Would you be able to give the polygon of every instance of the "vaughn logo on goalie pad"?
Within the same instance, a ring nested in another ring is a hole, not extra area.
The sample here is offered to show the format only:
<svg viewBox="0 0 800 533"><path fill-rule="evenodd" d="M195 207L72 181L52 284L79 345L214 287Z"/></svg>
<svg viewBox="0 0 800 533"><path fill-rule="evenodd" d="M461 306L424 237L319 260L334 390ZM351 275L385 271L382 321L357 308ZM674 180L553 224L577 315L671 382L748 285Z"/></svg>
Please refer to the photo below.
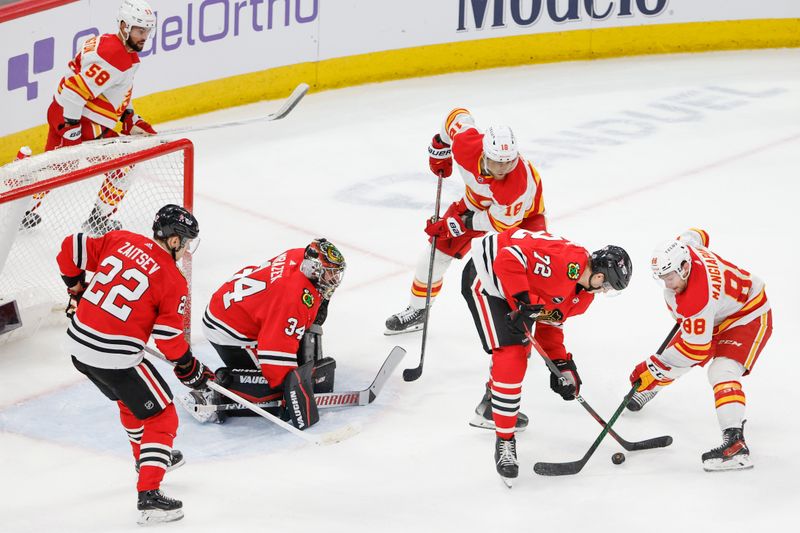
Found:
<svg viewBox="0 0 800 533"><path fill-rule="evenodd" d="M239 382L242 384L256 384L267 385L266 379L263 375L253 376L243 375L239 377Z"/></svg>
<svg viewBox="0 0 800 533"><path fill-rule="evenodd" d="M295 389L290 392L290 398L295 418L296 424L298 429L303 429L306 425L304 421Z"/></svg>

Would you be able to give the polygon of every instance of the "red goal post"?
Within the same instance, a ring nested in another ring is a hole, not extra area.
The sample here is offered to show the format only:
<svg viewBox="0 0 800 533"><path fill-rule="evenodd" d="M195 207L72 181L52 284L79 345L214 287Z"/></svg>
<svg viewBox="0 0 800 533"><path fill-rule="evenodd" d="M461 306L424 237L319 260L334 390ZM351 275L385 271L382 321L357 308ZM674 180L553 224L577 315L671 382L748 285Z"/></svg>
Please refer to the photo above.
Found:
<svg viewBox="0 0 800 533"><path fill-rule="evenodd" d="M64 312L68 298L55 259L63 239L69 234L93 231L85 225L99 196L117 199L116 210L111 218L119 222L123 229L151 237L153 217L159 208L168 203L181 205L193 212L194 148L189 139L167 140L155 137L130 136L89 142L15 161L0 168L0 307L15 300L21 316L23 326L0 336L0 344L33 334L43 324L66 323ZM33 227L24 227L21 223L26 213L40 201L35 211L42 221ZM189 281L191 301L191 254L187 253L179 265ZM191 315L190 301L186 313L187 336ZM126 191L120 200L119 191Z"/></svg>

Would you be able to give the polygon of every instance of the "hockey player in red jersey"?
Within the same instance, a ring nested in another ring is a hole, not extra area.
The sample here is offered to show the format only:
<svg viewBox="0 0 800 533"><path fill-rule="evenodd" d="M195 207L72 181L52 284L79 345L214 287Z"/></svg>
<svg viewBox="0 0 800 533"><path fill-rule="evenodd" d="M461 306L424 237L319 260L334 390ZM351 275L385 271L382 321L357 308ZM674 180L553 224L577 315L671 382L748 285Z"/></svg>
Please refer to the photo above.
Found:
<svg viewBox="0 0 800 533"><path fill-rule="evenodd" d="M312 375L316 371L314 354L303 350L311 340L317 346L329 300L342 281L346 265L343 256L333 244L325 239L316 239L304 248L290 249L260 265L244 267L213 294L203 318L203 331L227 367L217 371L221 384L252 401L256 402L282 398L284 407L281 414L301 430L313 425L318 419ZM191 413L191 404L214 404L220 401L210 390L181 398ZM265 380L253 379L258 371Z"/></svg>
<svg viewBox="0 0 800 533"><path fill-rule="evenodd" d="M499 234L489 234L474 243L462 276L462 294L468 304L485 351L490 354L492 363L489 384L492 415L496 433L495 460L497 471L509 487L518 474L515 433L523 383L531 348L529 338L530 333L567 380L563 385L553 374L549 379L552 390L567 400L572 400L579 391L581 382L573 357L564 346L563 324L568 318L585 312L598 292L619 291L627 287L632 274L631 261L626 251L617 246L607 246L591 254L585 249L562 238L543 232L512 229Z"/></svg>
<svg viewBox="0 0 800 533"><path fill-rule="evenodd" d="M463 198L452 204L437 223L429 222L425 230L429 237L437 236L431 285L431 303L441 290L443 277L453 259L461 259L469 252L471 240L489 232L499 232L515 227L536 231L546 229L541 179L536 169L518 153L516 138L508 126L491 126L484 133L478 129L470 112L462 107L448 113L440 133L434 136L429 147L429 166L434 175L445 177L451 176L454 159L465 185ZM427 247L418 260L408 308L386 319L386 334L391 335L421 330L424 322L429 266L431 251Z"/></svg>
<svg viewBox="0 0 800 533"><path fill-rule="evenodd" d="M121 121L123 135L156 134L152 126L134 112L131 102L134 78L140 64L139 55L156 23L156 16L146 0L123 0L118 17L118 32L92 37L85 41L77 54L70 62L65 76L61 79L47 114L49 127L45 151L76 145L84 141L119 136L114 127ZM129 187L128 170L121 169L107 174L99 192L92 212L82 227L83 231L95 235L102 235L108 231L121 228L120 222L111 218ZM33 228L41 222L41 216L37 211L47 192L36 195L22 222L22 228Z"/></svg>
<svg viewBox="0 0 800 533"><path fill-rule="evenodd" d="M704 230L690 229L674 240L661 245L654 251L651 262L654 277L663 283L666 303L674 319L681 323L681 329L662 354L651 356L637 365L630 376L631 384L640 381L640 386L628 405L629 410L638 411L661 390L694 367L708 365L708 380L713 390L717 417L723 437L723 444L703 454L701 458L706 471L715 471L753 468L748 448L743 435L745 396L740 379L751 372L772 331L772 314L762 280L708 250L709 238Z"/></svg>
<svg viewBox="0 0 800 533"><path fill-rule="evenodd" d="M140 523L171 521L183 518L182 502L165 496L159 489L164 473L184 463L182 453L171 448L178 428L178 419L169 387L152 364L143 357L143 350L150 337L167 358L176 363L175 374L187 387L202 388L213 374L193 356L184 334L184 312L187 301L187 283L177 264L199 232L197 220L185 209L176 205L166 205L156 213L153 225L153 238L125 231L113 231L101 237L91 238L80 232L66 237L57 256L58 265L70 296L67 348L74 366L99 388L102 393L118 405L121 422L130 440L138 474L138 509L142 511ZM86 271L94 273L87 285Z"/></svg>

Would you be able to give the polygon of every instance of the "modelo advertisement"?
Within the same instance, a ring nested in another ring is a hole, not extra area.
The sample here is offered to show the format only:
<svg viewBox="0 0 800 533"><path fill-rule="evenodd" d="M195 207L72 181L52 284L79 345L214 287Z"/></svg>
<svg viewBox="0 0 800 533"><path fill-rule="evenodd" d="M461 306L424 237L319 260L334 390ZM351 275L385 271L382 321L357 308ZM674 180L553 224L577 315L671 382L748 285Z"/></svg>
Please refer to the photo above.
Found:
<svg viewBox="0 0 800 533"><path fill-rule="evenodd" d="M158 20L157 27L140 56L143 60L134 87L134 97L241 74L257 72L276 67L387 50L491 38L623 26L763 18L800 18L800 2L791 0L532 0L149 0ZM3 111L0 137L42 124L53 93L69 62L86 38L103 33L117 33L118 0L83 0L0 23L0 107Z"/></svg>

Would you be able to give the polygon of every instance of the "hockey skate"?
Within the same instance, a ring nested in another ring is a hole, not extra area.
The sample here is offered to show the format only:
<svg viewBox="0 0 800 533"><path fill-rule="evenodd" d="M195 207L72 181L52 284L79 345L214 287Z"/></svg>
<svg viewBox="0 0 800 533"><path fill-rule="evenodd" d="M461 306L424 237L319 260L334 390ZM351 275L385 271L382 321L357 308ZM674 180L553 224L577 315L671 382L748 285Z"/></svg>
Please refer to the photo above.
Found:
<svg viewBox="0 0 800 533"><path fill-rule="evenodd" d="M426 313L425 309L416 309L410 306L403 311L393 315L388 318L385 323L386 328L385 335L394 335L422 330Z"/></svg>
<svg viewBox="0 0 800 533"><path fill-rule="evenodd" d="M40 215L33 211L26 211L24 215L20 224L20 230L24 230L31 229L37 226L41 223L42 219Z"/></svg>
<svg viewBox="0 0 800 533"><path fill-rule="evenodd" d="M217 399L218 395L210 389L207 388L202 390L192 390L177 398L182 407L194 418L201 423L213 422L218 424L224 421L219 412L212 412L196 409L196 406L214 405L218 403Z"/></svg>
<svg viewBox="0 0 800 533"><path fill-rule="evenodd" d="M519 468L516 451L516 441L514 437L508 440L496 437L495 456L496 469L503 482L508 488L512 488L513 480L518 477Z"/></svg>
<svg viewBox="0 0 800 533"><path fill-rule="evenodd" d="M492 416L491 399L491 392L487 384L485 395L475 409L475 415L469 423L470 426L485 429L493 430L497 429ZM517 420L515 426L516 431L521 432L525 430L529 423L529 417L520 411L517 416Z"/></svg>
<svg viewBox="0 0 800 533"><path fill-rule="evenodd" d="M119 230L123 227L120 221L110 218L112 214L102 215L96 205L87 220L83 222L81 228L83 232L96 236L101 236L111 231Z"/></svg>
<svg viewBox="0 0 800 533"><path fill-rule="evenodd" d="M640 392L636 391L629 401L626 406L628 410L636 412L641 410L644 406L646 404L655 397L658 392L658 389L651 390Z"/></svg>
<svg viewBox="0 0 800 533"><path fill-rule="evenodd" d="M184 516L182 509L182 501L167 497L159 488L154 490L144 491L138 492L138 500L137 507L141 512L138 522L139 525L146 525L166 522L170 522L182 519Z"/></svg>
<svg viewBox="0 0 800 533"><path fill-rule="evenodd" d="M703 469L708 472L715 472L733 470L742 470L754 468L749 456L749 449L746 444L743 434L743 428L729 428L723 431L723 441L722 445L707 452L702 455Z"/></svg>
<svg viewBox="0 0 800 533"><path fill-rule="evenodd" d="M166 472L170 472L179 468L185 464L185 460L183 455L180 450L173 449L171 452L170 463L166 468ZM138 460L135 465L135 469L138 474L140 468Z"/></svg>

